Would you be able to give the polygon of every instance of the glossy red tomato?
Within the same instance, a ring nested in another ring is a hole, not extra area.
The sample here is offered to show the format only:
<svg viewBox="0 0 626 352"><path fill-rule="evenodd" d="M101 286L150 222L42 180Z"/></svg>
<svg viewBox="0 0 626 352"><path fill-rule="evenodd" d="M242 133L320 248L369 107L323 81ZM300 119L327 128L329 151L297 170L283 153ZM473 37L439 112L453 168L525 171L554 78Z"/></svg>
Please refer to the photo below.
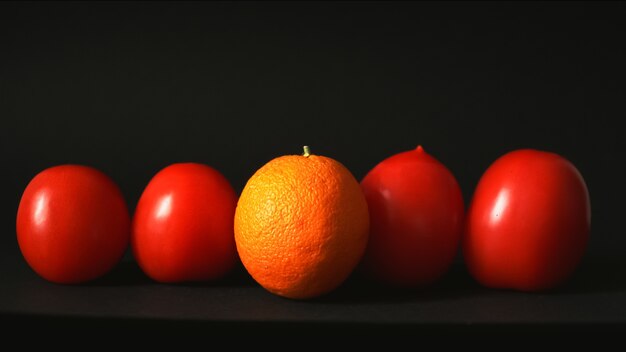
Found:
<svg viewBox="0 0 626 352"><path fill-rule="evenodd" d="M480 283L493 288L507 288L530 291L552 288L563 282L574 270L583 255L589 236L591 215L588 191L582 176L570 162L557 154L533 150L518 150L504 155L493 163L479 181L468 212L466 232L463 248L465 259L470 272Z"/></svg>
<svg viewBox="0 0 626 352"><path fill-rule="evenodd" d="M133 220L131 242L133 253L139 265L148 276L157 281L168 282L201 281L215 279L224 275L233 268L237 258L234 236L234 214L237 200L237 196L226 178L213 168L198 163L180 163L168 166L156 174L146 187L138 203Z"/></svg>
<svg viewBox="0 0 626 352"><path fill-rule="evenodd" d="M94 168L76 165L63 165L46 169L34 177L28 185L23 194L18 208L16 229L19 246L24 257L32 269L45 279L58 283L79 283L94 279L111 270L121 258L129 242L130 220L127 207L122 194L116 184L107 176Z"/></svg>
<svg viewBox="0 0 626 352"><path fill-rule="evenodd" d="M456 253L463 227L464 205L460 188L454 176L444 165L424 151L421 146L414 150L397 154L381 162L365 176L361 184L368 203L370 215L370 237L367 249L362 262L362 268L369 276L392 285L407 286L417 286L429 284L444 274L452 262Z"/></svg>

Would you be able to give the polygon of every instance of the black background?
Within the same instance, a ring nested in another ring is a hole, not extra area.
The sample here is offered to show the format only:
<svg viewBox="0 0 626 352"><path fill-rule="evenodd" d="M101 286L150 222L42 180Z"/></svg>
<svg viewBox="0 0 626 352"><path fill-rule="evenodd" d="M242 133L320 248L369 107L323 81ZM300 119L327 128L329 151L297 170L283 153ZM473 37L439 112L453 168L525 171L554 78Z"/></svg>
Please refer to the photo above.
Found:
<svg viewBox="0 0 626 352"><path fill-rule="evenodd" d="M45 168L66 162L91 165L110 175L121 187L132 210L149 178L169 163L191 161L206 163L221 171L239 192L255 170L275 156L301 153L301 145L310 145L315 153L333 157L346 165L359 180L377 163L393 154L421 145L454 172L468 201L482 173L498 156L518 148L533 148L557 152L576 164L587 182L592 202L592 234L587 259L623 256L626 243L622 225L625 174L624 157L624 130L616 125L624 117L625 39L625 4L621 3L190 3L0 3L0 150L3 230L0 236L3 249L17 254L14 220L21 193L32 177Z"/></svg>
<svg viewBox="0 0 626 352"><path fill-rule="evenodd" d="M0 7L0 151L3 214L12 227L21 192L34 175L48 166L65 163L89 164L107 173L121 186L131 210L151 176L170 163L186 161L204 162L223 172L238 192L255 170L275 156L300 153L304 144L345 164L359 180L380 160L421 144L454 172L468 202L481 173L499 156L516 148L535 148L559 153L573 162L585 177L591 196L593 213L590 255L620 255L626 242L619 225L624 210L617 206L625 192L624 131L615 124L624 117L625 29L623 4L581 3L142 3L3 3ZM15 246L14 229L8 227L1 235L7 246Z"/></svg>

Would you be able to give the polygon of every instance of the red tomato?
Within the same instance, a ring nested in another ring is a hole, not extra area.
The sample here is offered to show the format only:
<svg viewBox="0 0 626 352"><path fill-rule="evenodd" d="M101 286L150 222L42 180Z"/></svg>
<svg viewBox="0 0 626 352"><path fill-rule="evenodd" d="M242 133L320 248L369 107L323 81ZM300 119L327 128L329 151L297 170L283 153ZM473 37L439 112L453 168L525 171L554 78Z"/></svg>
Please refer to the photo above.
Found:
<svg viewBox="0 0 626 352"><path fill-rule="evenodd" d="M76 165L63 165L46 169L34 177L28 185L23 194L18 208L16 229L19 246L24 257L32 269L45 279L58 283L79 283L94 279L108 272L121 258L128 244L129 239L130 221L127 207L122 194L116 184L107 176L94 168Z"/></svg>
<svg viewBox="0 0 626 352"><path fill-rule="evenodd" d="M205 165L194 163L181 163L168 166L156 174L146 187L138 203L132 225L131 245L135 257L139 265L148 276L157 281L165 282L204 281L221 277L232 269L237 259L234 237L234 218L237 196L226 178L216 170Z"/></svg>
<svg viewBox="0 0 626 352"><path fill-rule="evenodd" d="M362 262L362 269L370 276L380 281L399 286L416 286L429 284L439 278L447 271L455 256L463 227L464 205L460 188L454 176L444 165L428 154L420 146L415 150L399 153L381 162L365 176L361 184L368 203L370 215L370 237L367 249Z"/></svg>
<svg viewBox="0 0 626 352"><path fill-rule="evenodd" d="M583 255L589 236L591 215L588 191L582 176L570 162L557 154L533 150L518 150L504 155L493 163L481 178L469 208L463 247L465 259L471 274L483 285L496 288L507 288L530 291L552 288L563 282L574 270Z"/></svg>

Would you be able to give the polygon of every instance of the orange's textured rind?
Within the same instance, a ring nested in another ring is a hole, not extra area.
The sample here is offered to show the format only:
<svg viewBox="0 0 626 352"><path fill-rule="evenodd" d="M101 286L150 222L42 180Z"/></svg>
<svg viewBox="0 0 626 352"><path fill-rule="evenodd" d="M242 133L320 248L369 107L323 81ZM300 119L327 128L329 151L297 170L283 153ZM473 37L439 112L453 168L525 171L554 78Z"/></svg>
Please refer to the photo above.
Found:
<svg viewBox="0 0 626 352"><path fill-rule="evenodd" d="M347 278L360 261L367 244L369 225L369 219L366 201L358 183L350 172L340 163L330 158L315 155L305 156L290 155L277 158L266 164L253 175L245 186L238 203L235 218L235 239L241 260L252 277L268 291L281 296L297 299L311 298L333 291Z"/></svg>

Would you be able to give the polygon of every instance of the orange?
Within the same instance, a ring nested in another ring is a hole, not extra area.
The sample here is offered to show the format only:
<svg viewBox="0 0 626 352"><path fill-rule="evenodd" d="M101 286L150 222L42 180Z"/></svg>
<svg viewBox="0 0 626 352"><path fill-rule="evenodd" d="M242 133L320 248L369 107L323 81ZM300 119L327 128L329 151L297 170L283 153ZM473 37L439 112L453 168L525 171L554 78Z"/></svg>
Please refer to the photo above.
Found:
<svg viewBox="0 0 626 352"><path fill-rule="evenodd" d="M257 171L248 181L238 202L235 215L235 239L239 255L243 264L252 277L267 290L277 295L294 299L305 299L320 296L337 288L351 273L359 262L367 245L369 226L369 218L366 200L358 183L348 169L336 160L323 156L311 155L307 146L303 155L288 155L273 159Z"/></svg>

